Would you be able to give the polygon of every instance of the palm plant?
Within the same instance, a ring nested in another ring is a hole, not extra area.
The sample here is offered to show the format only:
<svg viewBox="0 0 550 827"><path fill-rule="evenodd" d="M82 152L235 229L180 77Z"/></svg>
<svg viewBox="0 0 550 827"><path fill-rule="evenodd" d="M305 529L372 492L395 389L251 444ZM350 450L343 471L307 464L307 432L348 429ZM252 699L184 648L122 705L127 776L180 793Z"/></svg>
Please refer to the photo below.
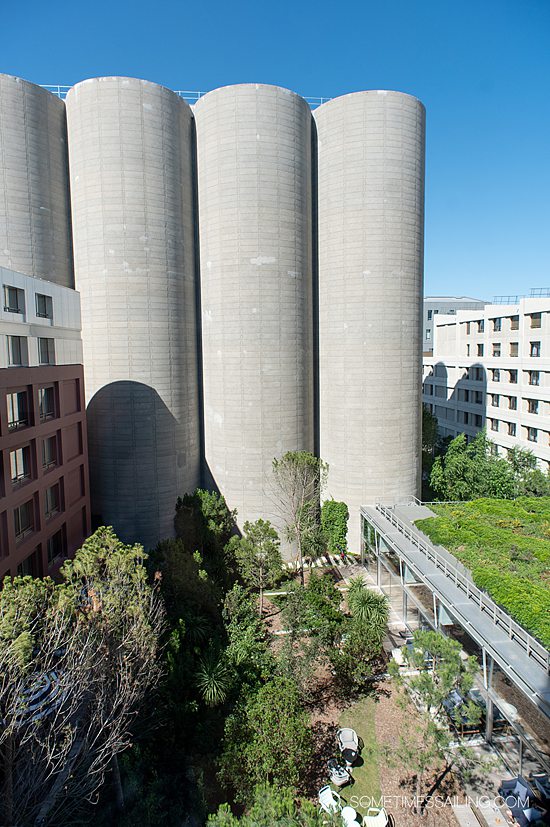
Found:
<svg viewBox="0 0 550 827"><path fill-rule="evenodd" d="M362 626L368 626L379 631L381 637L388 622L389 610L388 601L386 597L371 590L360 576L350 579L348 595L348 605L353 619Z"/></svg>
<svg viewBox="0 0 550 827"><path fill-rule="evenodd" d="M231 674L223 655L214 648L210 648L206 652L199 660L196 676L196 684L201 695L206 704L211 707L217 706L221 704L226 700L231 684Z"/></svg>

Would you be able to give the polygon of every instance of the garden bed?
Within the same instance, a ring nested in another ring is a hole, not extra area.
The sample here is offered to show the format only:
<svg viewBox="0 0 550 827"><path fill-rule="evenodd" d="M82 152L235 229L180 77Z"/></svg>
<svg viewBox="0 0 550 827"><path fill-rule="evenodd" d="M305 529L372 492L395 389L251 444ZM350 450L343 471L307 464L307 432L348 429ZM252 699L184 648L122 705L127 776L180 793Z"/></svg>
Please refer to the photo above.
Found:
<svg viewBox="0 0 550 827"><path fill-rule="evenodd" d="M536 498L523 497L516 500L482 499L462 503L440 504L430 506L437 516L416 521L417 527L427 535L433 543L443 546L451 552L471 571L474 582L519 623L550 650L550 497Z"/></svg>

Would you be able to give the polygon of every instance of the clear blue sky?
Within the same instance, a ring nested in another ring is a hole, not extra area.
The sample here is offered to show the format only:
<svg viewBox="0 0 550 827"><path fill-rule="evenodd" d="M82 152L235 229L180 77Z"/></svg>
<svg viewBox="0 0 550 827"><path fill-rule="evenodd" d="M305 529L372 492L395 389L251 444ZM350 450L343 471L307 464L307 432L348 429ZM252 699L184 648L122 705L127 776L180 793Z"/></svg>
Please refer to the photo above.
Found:
<svg viewBox="0 0 550 827"><path fill-rule="evenodd" d="M428 112L425 293L468 294L490 299L494 294L514 294L550 284L550 0L357 0L345 3L304 0L271 2L138 0L132 3L102 0L43 3L32 0L11 3L3 1L0 70L40 83L70 84L91 76L120 74L141 77L178 89L205 90L235 82L265 82L289 87L304 95L336 96L350 91L373 88L397 89L417 95L425 104Z"/></svg>

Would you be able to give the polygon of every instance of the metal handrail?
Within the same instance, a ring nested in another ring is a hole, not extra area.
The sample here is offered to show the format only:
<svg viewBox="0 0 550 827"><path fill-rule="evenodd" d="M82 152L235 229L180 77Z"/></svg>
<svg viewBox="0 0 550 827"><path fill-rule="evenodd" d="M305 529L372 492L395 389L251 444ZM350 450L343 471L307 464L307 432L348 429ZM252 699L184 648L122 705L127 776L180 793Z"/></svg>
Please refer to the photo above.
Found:
<svg viewBox="0 0 550 827"><path fill-rule="evenodd" d="M72 88L70 85L50 84L40 84L41 87L63 100L66 98L68 91ZM202 91L186 90L174 90L177 95L191 105L197 102L206 92ZM313 109L331 100L331 97L315 96L302 96L309 106Z"/></svg>
<svg viewBox="0 0 550 827"><path fill-rule="evenodd" d="M438 553L435 547L423 541L418 534L413 531L394 514L393 510L377 502L375 508L414 545L441 571L465 594L468 599L475 603L480 610L489 616L495 625L503 629L509 638L519 643L525 650L527 654L550 674L550 652L492 600L486 593L478 588L462 573L444 557Z"/></svg>

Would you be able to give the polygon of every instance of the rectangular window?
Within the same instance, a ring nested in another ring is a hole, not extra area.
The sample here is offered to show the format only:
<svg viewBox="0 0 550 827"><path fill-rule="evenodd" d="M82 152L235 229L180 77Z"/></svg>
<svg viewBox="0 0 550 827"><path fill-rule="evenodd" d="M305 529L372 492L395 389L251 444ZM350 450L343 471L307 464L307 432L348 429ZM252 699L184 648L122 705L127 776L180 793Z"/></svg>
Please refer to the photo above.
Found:
<svg viewBox="0 0 550 827"><path fill-rule="evenodd" d="M478 326L478 332L480 333L484 332L484 320L478 320L477 324Z"/></svg>
<svg viewBox="0 0 550 827"><path fill-rule="evenodd" d="M499 407L500 398L499 394L493 394L491 395L492 405L494 407Z"/></svg>
<svg viewBox="0 0 550 827"><path fill-rule="evenodd" d="M466 324L466 332L468 336L471 332L471 324L472 323L468 322Z"/></svg>
<svg viewBox="0 0 550 827"><path fill-rule="evenodd" d="M518 383L517 382L517 370L510 370L508 371L509 375L509 383L514 384Z"/></svg>
<svg viewBox="0 0 550 827"><path fill-rule="evenodd" d="M500 369L492 369L492 380L495 382L500 382Z"/></svg>
<svg viewBox="0 0 550 827"><path fill-rule="evenodd" d="M53 301L51 296L37 293L36 296L36 317L42 318L53 319Z"/></svg>
<svg viewBox="0 0 550 827"><path fill-rule="evenodd" d="M494 343L492 348L493 352L493 354L492 352L493 357L500 357L501 355L501 344L499 343Z"/></svg>
<svg viewBox="0 0 550 827"><path fill-rule="evenodd" d="M528 441L533 442L537 442L538 438L538 434L537 429L532 427L528 427L527 430L527 437Z"/></svg>
<svg viewBox="0 0 550 827"><path fill-rule="evenodd" d="M483 404L483 395L481 391L475 391L474 394L474 403L477 404Z"/></svg>
<svg viewBox="0 0 550 827"><path fill-rule="evenodd" d="M42 465L45 471L56 466L58 461L57 450L57 438L55 434L53 436L45 438L42 443Z"/></svg>
<svg viewBox="0 0 550 827"><path fill-rule="evenodd" d="M25 310L24 301L24 290L10 286L4 285L4 310L8 312L23 314Z"/></svg>
<svg viewBox="0 0 550 827"><path fill-rule="evenodd" d="M39 364L42 365L55 365L55 340L52 338L43 338L41 336L38 340Z"/></svg>
<svg viewBox="0 0 550 827"><path fill-rule="evenodd" d="M28 356L27 341L26 337L7 335L8 355L8 365L16 367L28 365Z"/></svg>
<svg viewBox="0 0 550 827"><path fill-rule="evenodd" d="M48 386L50 387L39 388L38 393L38 397L40 421L43 422L53 418L56 416L55 405L55 395L53 386Z"/></svg>
<svg viewBox="0 0 550 827"><path fill-rule="evenodd" d="M66 555L66 547L63 529L61 529L53 535L47 542L47 555L49 565L53 564L56 560L64 558Z"/></svg>
<svg viewBox="0 0 550 827"><path fill-rule="evenodd" d="M471 344L467 343L466 348L466 355L469 356L470 356L470 345Z"/></svg>
<svg viewBox="0 0 550 827"><path fill-rule="evenodd" d="M533 357L540 357L541 351L541 345L540 341L531 341L530 344L530 356Z"/></svg>
<svg viewBox="0 0 550 827"><path fill-rule="evenodd" d="M516 315L510 318L510 329L513 330L518 330L519 328L519 317L520 316Z"/></svg>
<svg viewBox="0 0 550 827"><path fill-rule="evenodd" d="M428 321L432 320L433 312L432 310L428 310L427 317Z"/></svg>
<svg viewBox="0 0 550 827"><path fill-rule="evenodd" d="M526 401L528 402L528 413L533 414L538 414L539 410L539 400L530 399Z"/></svg>
<svg viewBox="0 0 550 827"><path fill-rule="evenodd" d="M484 345L482 344L478 344L477 347L477 356L479 357L483 357L484 353Z"/></svg>
<svg viewBox="0 0 550 827"><path fill-rule="evenodd" d="M34 513L33 500L30 500L19 507L14 509L14 519L16 540L20 540L34 530Z"/></svg>
<svg viewBox="0 0 550 827"><path fill-rule="evenodd" d="M530 319L530 326L532 329L536 329L541 328L541 313L540 312L531 314Z"/></svg>
<svg viewBox="0 0 550 827"><path fill-rule="evenodd" d="M508 397L509 402L508 407L511 410L517 410L517 397L513 396L509 396L511 397Z"/></svg>
<svg viewBox="0 0 550 827"><path fill-rule="evenodd" d="M539 386L540 382L540 372L538 371L529 371L529 383L530 385Z"/></svg>
<svg viewBox="0 0 550 827"><path fill-rule="evenodd" d="M492 419L490 420L491 424L491 430L496 431L500 430L499 429L499 420L495 419Z"/></svg>
<svg viewBox="0 0 550 827"><path fill-rule="evenodd" d="M37 549L17 566L17 575L21 577L26 576L30 576L35 578L39 576L40 568L39 559L40 561L40 551Z"/></svg>
<svg viewBox="0 0 550 827"><path fill-rule="evenodd" d="M426 329L426 340L431 340L431 329Z"/></svg>
<svg viewBox="0 0 550 827"><path fill-rule="evenodd" d="M45 515L48 519L60 511L60 487L59 483L57 483L46 490L45 499Z"/></svg>
<svg viewBox="0 0 550 827"><path fill-rule="evenodd" d="M31 457L30 446L27 445L10 451L10 459L11 479L12 485L17 485L31 478Z"/></svg>
<svg viewBox="0 0 550 827"><path fill-rule="evenodd" d="M481 415L477 414L475 414L474 417L474 425L477 427L481 427L482 425L482 419Z"/></svg>
<svg viewBox="0 0 550 827"><path fill-rule="evenodd" d="M516 437L516 423L510 422L508 424L508 435Z"/></svg>
<svg viewBox="0 0 550 827"><path fill-rule="evenodd" d="M510 343L510 356L513 357L518 357L519 347L519 346L517 342L514 342Z"/></svg>
<svg viewBox="0 0 550 827"><path fill-rule="evenodd" d="M502 319L500 318L495 318L491 321L493 321L493 331L496 332L500 332L502 329Z"/></svg>
<svg viewBox="0 0 550 827"><path fill-rule="evenodd" d="M29 416L28 395L27 391L18 391L7 394L8 425L8 429L12 430L29 425Z"/></svg>

